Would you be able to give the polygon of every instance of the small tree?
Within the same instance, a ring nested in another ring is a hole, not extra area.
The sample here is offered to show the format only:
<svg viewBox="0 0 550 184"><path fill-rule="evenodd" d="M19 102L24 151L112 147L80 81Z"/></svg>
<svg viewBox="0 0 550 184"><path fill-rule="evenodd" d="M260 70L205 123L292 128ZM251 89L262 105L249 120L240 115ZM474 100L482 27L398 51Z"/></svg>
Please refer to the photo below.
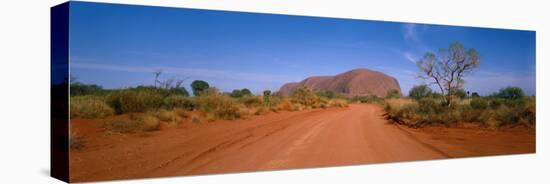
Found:
<svg viewBox="0 0 550 184"><path fill-rule="evenodd" d="M248 89L246 88L242 88L240 92L242 96L252 96L252 92Z"/></svg>
<svg viewBox="0 0 550 184"><path fill-rule="evenodd" d="M271 92L270 90L265 90L264 92L263 90L263 95L264 103L265 105L270 106Z"/></svg>
<svg viewBox="0 0 550 184"><path fill-rule="evenodd" d="M413 98L414 99L418 99L416 100L427 97L431 95L432 91L427 85L416 85L418 86L413 86L409 92L409 97Z"/></svg>
<svg viewBox="0 0 550 184"><path fill-rule="evenodd" d="M461 43L456 42L452 44L446 49L441 49L438 55L430 52L426 53L421 60L416 63L421 72L420 77L426 79L432 80L432 82L438 86L444 96L445 103L450 106L454 92L459 89L461 89L464 83L463 78L475 69L479 67L480 63L480 59L476 50L471 48L466 50Z"/></svg>
<svg viewBox="0 0 550 184"><path fill-rule="evenodd" d="M200 80L196 80L192 82L191 85L194 96L199 96L201 93L202 92L211 87L209 85L207 82Z"/></svg>
<svg viewBox="0 0 550 184"><path fill-rule="evenodd" d="M523 98L525 96L523 91L521 88L517 87L506 87L501 89L495 94L493 94L493 96L501 98L508 99L512 100L519 99Z"/></svg>
<svg viewBox="0 0 550 184"><path fill-rule="evenodd" d="M157 83L160 83L159 79L158 79L162 73L162 70L158 70L154 72L153 73L155 77L154 78L154 87L157 87Z"/></svg>

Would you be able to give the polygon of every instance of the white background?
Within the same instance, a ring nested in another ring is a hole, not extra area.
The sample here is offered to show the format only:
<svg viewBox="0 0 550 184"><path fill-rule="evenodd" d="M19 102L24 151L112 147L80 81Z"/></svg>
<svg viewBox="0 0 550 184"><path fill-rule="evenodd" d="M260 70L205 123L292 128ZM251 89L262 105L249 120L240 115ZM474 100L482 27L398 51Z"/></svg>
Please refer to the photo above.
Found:
<svg viewBox="0 0 550 184"><path fill-rule="evenodd" d="M511 183L548 183L550 170L549 119L549 91L550 69L548 61L549 27L550 7L542 1L523 0L519 1L429 0L400 1L388 0L380 0L369 2L359 0L351 1L344 0L320 1L292 0L199 0L194 1L160 0L105 0L101 2L112 2L183 7L302 15L427 23L470 26L537 30L537 154L475 158L383 164L283 171L153 179L125 181L119 183L325 183ZM59 0L13 1L4 0L0 2L0 142L0 183L62 183L49 177L49 11L49 7L64 2Z"/></svg>

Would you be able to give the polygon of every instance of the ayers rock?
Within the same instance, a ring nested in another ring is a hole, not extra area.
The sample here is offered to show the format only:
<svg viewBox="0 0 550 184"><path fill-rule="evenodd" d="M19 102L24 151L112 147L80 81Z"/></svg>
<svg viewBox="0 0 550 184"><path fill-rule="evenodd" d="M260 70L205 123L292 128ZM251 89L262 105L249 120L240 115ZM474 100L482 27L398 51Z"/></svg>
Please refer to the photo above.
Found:
<svg viewBox="0 0 550 184"><path fill-rule="evenodd" d="M309 77L299 82L287 83L282 86L279 91L284 95L289 95L297 88L301 86L305 86L317 91L331 91L341 93L349 97L358 96L367 96L374 95L379 97L383 97L391 90L396 90L401 93L400 87L398 82L395 78L380 72L364 68L360 68L352 70L333 76L315 76Z"/></svg>

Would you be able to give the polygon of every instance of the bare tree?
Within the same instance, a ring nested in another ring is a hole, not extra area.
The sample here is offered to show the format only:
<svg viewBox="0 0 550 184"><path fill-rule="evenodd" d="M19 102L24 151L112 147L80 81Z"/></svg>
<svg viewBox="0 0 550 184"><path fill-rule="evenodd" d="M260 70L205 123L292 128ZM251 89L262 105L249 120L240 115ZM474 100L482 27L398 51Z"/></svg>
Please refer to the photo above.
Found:
<svg viewBox="0 0 550 184"><path fill-rule="evenodd" d="M154 83L154 87L157 87L157 83L161 83L160 82L158 79L162 73L162 70L158 69L160 70L158 70L153 73L155 76Z"/></svg>
<svg viewBox="0 0 550 184"><path fill-rule="evenodd" d="M420 70L420 77L424 79L432 80L432 84L436 84L439 88L444 96L445 103L450 106L454 94L458 89L462 89L464 82L463 78L470 73L480 65L480 59L476 50L472 48L465 50L464 46L460 43L456 42L450 45L448 49L440 49L438 55L429 52L424 55L422 59L417 62L417 65Z"/></svg>

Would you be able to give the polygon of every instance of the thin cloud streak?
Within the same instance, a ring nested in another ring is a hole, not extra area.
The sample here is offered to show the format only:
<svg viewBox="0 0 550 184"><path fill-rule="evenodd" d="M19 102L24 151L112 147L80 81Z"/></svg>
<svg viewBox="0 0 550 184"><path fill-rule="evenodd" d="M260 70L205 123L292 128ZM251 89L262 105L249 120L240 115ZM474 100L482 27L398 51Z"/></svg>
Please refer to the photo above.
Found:
<svg viewBox="0 0 550 184"><path fill-rule="evenodd" d="M71 68L80 69L104 70L111 71L136 72L143 73L152 73L161 69L162 73L189 76L200 78L209 78L232 79L262 82L274 82L278 83L290 81L298 79L295 77L288 77L277 75L260 74L252 73L233 72L223 71L208 69L186 68L172 67L166 67L158 66L154 67L136 66L113 65L109 64L101 64L87 63L71 62Z"/></svg>

